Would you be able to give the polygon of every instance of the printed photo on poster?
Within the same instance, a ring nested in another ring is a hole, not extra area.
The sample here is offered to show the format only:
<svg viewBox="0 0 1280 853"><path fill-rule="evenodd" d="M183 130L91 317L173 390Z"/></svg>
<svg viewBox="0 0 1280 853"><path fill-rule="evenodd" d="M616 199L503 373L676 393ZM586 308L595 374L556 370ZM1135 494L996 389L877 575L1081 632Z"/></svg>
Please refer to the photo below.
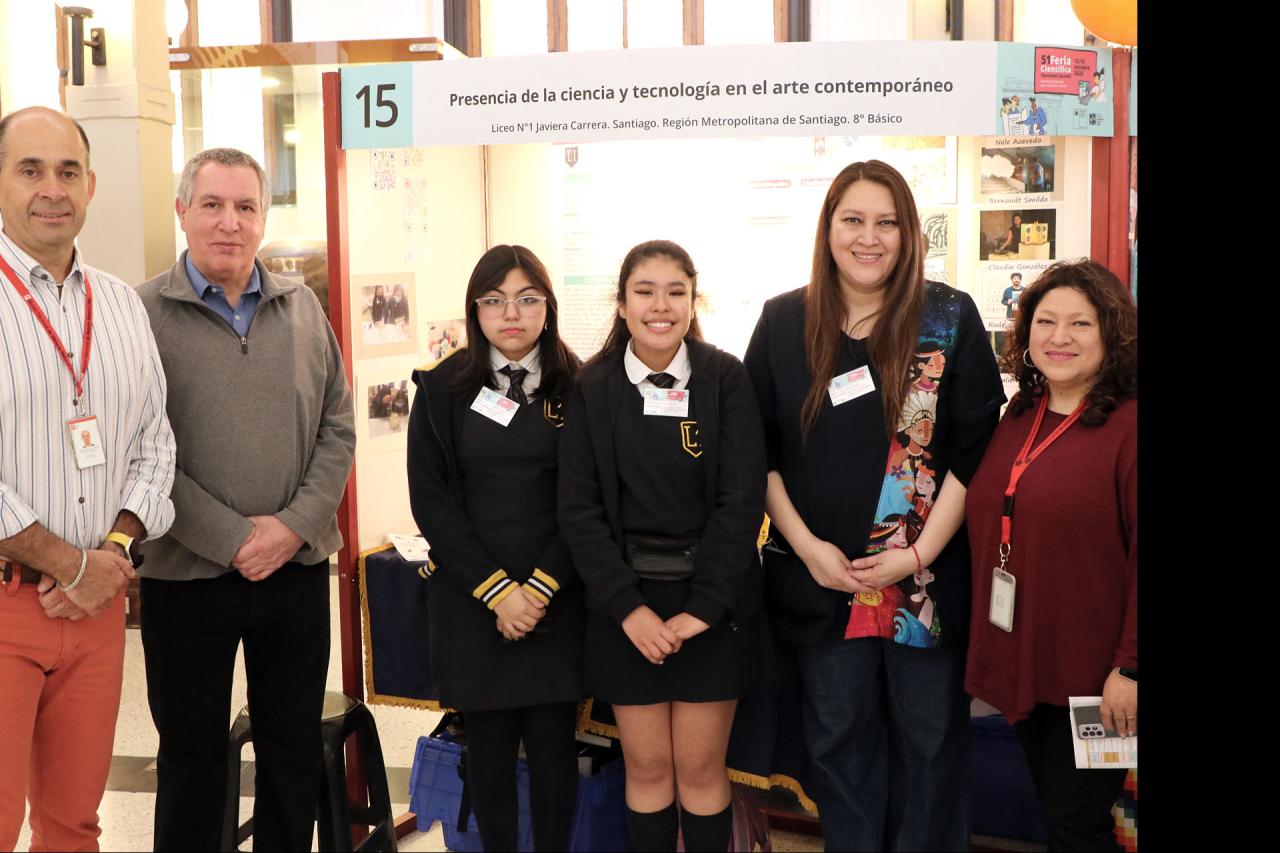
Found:
<svg viewBox="0 0 1280 853"><path fill-rule="evenodd" d="M1050 261L992 263L979 271L976 292L972 294L982 316L984 325L989 334L994 352L999 356L1004 349L1007 332L1013 321L1022 295L1049 265Z"/></svg>
<svg viewBox="0 0 1280 853"><path fill-rule="evenodd" d="M404 451L407 447L409 418L416 388L411 378L412 371L421 363L415 354L387 359L364 365L355 373L353 391L356 401L357 453L368 452L379 454Z"/></svg>
<svg viewBox="0 0 1280 853"><path fill-rule="evenodd" d="M414 273L352 275L352 289L353 343L356 356L361 358L416 353L414 317Z"/></svg>
<svg viewBox="0 0 1280 853"><path fill-rule="evenodd" d="M466 322L464 318L430 321L427 326L425 359L429 364L441 359L465 345L466 341Z"/></svg>
<svg viewBox="0 0 1280 853"><path fill-rule="evenodd" d="M1054 145L1027 144L1019 146L1017 138L997 139L997 143L1014 143L982 147L980 168L981 194L985 196L1021 195L1053 192L1057 177L1056 149Z"/></svg>
<svg viewBox="0 0 1280 853"><path fill-rule="evenodd" d="M956 223L956 209L952 207L935 208L923 207L919 212L923 230L927 240L927 248L925 262L925 275L926 279L956 286L957 280L957 248L955 239Z"/></svg>
<svg viewBox="0 0 1280 853"><path fill-rule="evenodd" d="M401 432L406 429L410 408L410 383L407 378L398 381L379 383L368 386L366 390L368 425L368 437L372 439Z"/></svg>
<svg viewBox="0 0 1280 853"><path fill-rule="evenodd" d="M1056 223L1056 210L1051 208L1033 209L986 210L980 212L978 257L979 261L1010 261L1051 260L1055 259Z"/></svg>

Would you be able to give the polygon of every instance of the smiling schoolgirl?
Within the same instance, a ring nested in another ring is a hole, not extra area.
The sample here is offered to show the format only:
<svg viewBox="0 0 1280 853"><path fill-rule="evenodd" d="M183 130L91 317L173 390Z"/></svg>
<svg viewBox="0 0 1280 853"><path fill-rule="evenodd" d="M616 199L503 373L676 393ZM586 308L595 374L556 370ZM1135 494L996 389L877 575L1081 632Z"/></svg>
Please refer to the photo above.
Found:
<svg viewBox="0 0 1280 853"><path fill-rule="evenodd" d="M468 346L413 376L418 389L410 420L408 467L412 514L432 549L428 595L431 663L441 703L463 711L468 735L467 784L485 850L516 850L517 828L516 763L518 746L523 741L530 772L530 801L535 850L564 850L568 843L578 780L574 733L581 682L584 613L582 587L556 523L557 460L562 425L561 402L568 393L579 360L559 338L556 301L545 266L523 246L497 245L484 254L472 274L465 297Z"/></svg>
<svg viewBox="0 0 1280 853"><path fill-rule="evenodd" d="M675 243L654 240L631 248L620 269L615 322L602 350L584 367L568 408L561 459L560 521L589 593L585 683L589 694L612 703L625 758L628 818L633 850L674 850L679 827L687 851L727 850L731 827L730 786L724 760L737 701L769 673L767 635L761 611L761 570L755 543L763 516L765 456L759 412L747 373L738 359L702 341L695 312L697 274L689 254Z"/></svg>

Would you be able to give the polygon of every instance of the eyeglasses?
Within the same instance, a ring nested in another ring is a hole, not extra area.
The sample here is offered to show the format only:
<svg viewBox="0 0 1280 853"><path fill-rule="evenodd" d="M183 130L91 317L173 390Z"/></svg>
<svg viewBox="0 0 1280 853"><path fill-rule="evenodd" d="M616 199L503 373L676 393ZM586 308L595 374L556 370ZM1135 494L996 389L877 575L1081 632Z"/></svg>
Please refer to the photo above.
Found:
<svg viewBox="0 0 1280 853"><path fill-rule="evenodd" d="M494 296L479 297L473 300L477 307L479 312L490 315L504 314L507 303L514 303L518 312L522 314L533 311L546 302L548 297L537 295L525 295L512 299L506 299Z"/></svg>

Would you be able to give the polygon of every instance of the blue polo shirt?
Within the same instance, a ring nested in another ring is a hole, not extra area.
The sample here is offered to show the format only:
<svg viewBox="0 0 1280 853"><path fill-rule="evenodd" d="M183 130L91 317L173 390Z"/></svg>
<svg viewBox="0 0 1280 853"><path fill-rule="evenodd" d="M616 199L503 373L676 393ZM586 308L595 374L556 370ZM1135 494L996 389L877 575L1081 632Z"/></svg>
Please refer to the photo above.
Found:
<svg viewBox="0 0 1280 853"><path fill-rule="evenodd" d="M188 252L184 257L184 265L194 291L199 298L222 317L233 329L240 338L246 337L254 315L261 299L261 284L259 272L255 263L248 286L241 296L235 309L230 306L223 287L212 283L195 267Z"/></svg>

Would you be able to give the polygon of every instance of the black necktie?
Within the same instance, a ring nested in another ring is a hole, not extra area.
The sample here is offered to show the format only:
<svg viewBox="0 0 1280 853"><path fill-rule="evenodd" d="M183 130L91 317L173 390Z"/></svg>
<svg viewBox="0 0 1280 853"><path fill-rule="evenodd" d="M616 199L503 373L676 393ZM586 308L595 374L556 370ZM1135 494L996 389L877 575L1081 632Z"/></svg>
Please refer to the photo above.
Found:
<svg viewBox="0 0 1280 853"><path fill-rule="evenodd" d="M651 383L659 388L666 389L672 388L676 384L677 380L673 375L663 372L648 374L647 378Z"/></svg>
<svg viewBox="0 0 1280 853"><path fill-rule="evenodd" d="M523 388L523 382L529 371L509 363L499 371L510 379L510 385L505 396L521 405L527 404L528 400Z"/></svg>

